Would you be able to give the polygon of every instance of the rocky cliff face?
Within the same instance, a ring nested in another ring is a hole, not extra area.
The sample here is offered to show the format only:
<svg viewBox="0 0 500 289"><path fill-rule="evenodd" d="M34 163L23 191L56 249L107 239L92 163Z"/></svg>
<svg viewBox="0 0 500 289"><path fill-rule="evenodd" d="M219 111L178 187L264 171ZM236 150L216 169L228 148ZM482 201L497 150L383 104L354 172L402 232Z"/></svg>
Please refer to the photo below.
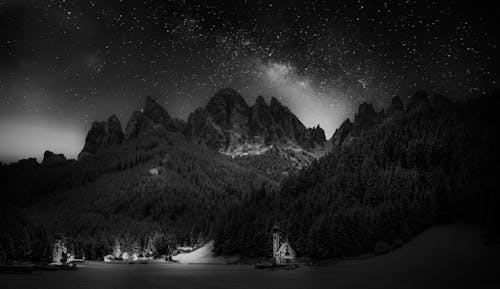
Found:
<svg viewBox="0 0 500 289"><path fill-rule="evenodd" d="M412 97L411 96L408 102L407 109L409 111L416 109L427 108L429 105L429 98L428 93L422 90L418 90Z"/></svg>
<svg viewBox="0 0 500 289"><path fill-rule="evenodd" d="M193 142L231 156L244 156L275 152L281 157L287 157L298 167L305 166L324 152L325 134L321 127L306 128L290 110L273 97L268 105L263 97L259 96L253 106L249 106L242 96L236 91L230 88L225 88L217 92L209 101L205 107L196 109L188 118L187 123L172 119L166 110L152 97L146 97L144 108L133 113L123 133L118 119L113 115L107 122L94 122L87 136L85 146L78 158L81 159L111 145L152 134L161 135L170 132L175 132L184 135Z"/></svg>
<svg viewBox="0 0 500 289"><path fill-rule="evenodd" d="M155 98L148 96L145 101L145 107L140 111L135 111L132 115L126 127L124 137L127 140L155 133L161 134L170 131L178 131L179 129L174 121L163 107L157 103Z"/></svg>
<svg viewBox="0 0 500 289"><path fill-rule="evenodd" d="M272 98L269 106L261 95L253 106L249 106L241 95L236 91L230 88L225 88L217 92L209 101L205 107L196 109L188 118L187 122L172 119L166 110L152 97L146 97L144 108L133 113L123 133L118 119L114 115L106 122L94 122L86 138L85 146L79 156L79 160L108 146L152 134L162 135L168 132L176 132L184 135L193 142L229 155L246 155L259 154L272 149L280 151L312 151L322 150L325 142L324 130L320 127L306 128L294 114L286 107L281 104L276 98Z"/></svg>
<svg viewBox="0 0 500 289"><path fill-rule="evenodd" d="M395 95L397 96L394 96L389 107L387 111L387 116L393 116L401 113L404 112L404 104L399 96Z"/></svg>
<svg viewBox="0 0 500 289"><path fill-rule="evenodd" d="M306 147L311 149L316 147L317 146L322 146L326 140L325 133L323 129L318 125L315 127L306 129L303 141L302 140L302 145Z"/></svg>
<svg viewBox="0 0 500 289"><path fill-rule="evenodd" d="M337 128L332 137L330 141L333 147L339 147L349 135L352 129L352 122L348 119L346 119L341 125L339 128Z"/></svg>
<svg viewBox="0 0 500 289"><path fill-rule="evenodd" d="M203 139L208 136L207 141L214 144L217 143L219 147L210 147L216 149L233 150L249 141L250 135L250 117L251 111L247 104L241 95L232 89L228 88L219 91L211 98L206 107L207 125L213 127L213 130L217 130L217 140L211 140L211 135L201 136L197 139ZM207 131L211 134L211 129ZM187 127L190 127L189 122Z"/></svg>
<svg viewBox="0 0 500 289"><path fill-rule="evenodd" d="M78 159L81 159L93 154L99 150L108 146L113 145L120 144L124 138L121 124L118 118L114 114L106 121L100 122L96 122L92 123L91 129L88 133L86 138L84 147L78 156Z"/></svg>
<svg viewBox="0 0 500 289"><path fill-rule="evenodd" d="M359 107L358 112L355 116L354 122L352 128L352 134L357 135L361 133L365 130L370 128L381 121L382 114L378 114L374 109L372 103L362 103Z"/></svg>
<svg viewBox="0 0 500 289"><path fill-rule="evenodd" d="M65 156L62 154L55 154L52 152L47 150L47 151L44 152L44 155L43 160L41 164L45 166L56 166L64 164L67 160Z"/></svg>
<svg viewBox="0 0 500 289"><path fill-rule="evenodd" d="M239 93L232 89L227 88L219 91L212 97L205 108L198 109L189 116L187 126L187 136L195 142L228 154L244 154L261 153L265 147L290 144L297 145L305 149L312 149L322 145L325 141L324 131L319 126L308 130L293 113L279 102L276 98L272 98L269 106L262 96L258 97L255 104L250 107Z"/></svg>
<svg viewBox="0 0 500 289"><path fill-rule="evenodd" d="M406 109L404 104L398 95L393 98L387 112L376 112L372 104L364 103L360 105L353 122L346 120L336 131L330 140L326 142L324 130L320 127L306 128L292 112L275 98L271 98L269 105L260 95L253 106L249 106L241 95L236 91L230 88L225 88L217 92L209 101L205 107L199 108L189 115L187 122L172 119L166 110L152 97L146 97L144 108L133 113L123 134L120 122L116 116L111 116L107 122L94 122L86 138L85 146L79 155L79 159L92 154L109 145L119 144L124 141L152 134L162 135L168 132L175 132L183 135L193 142L231 156L244 156L262 154L268 152L279 152L280 156L293 156L295 163L305 164L331 150L340 146L351 137L357 137L374 127L384 123L386 119L399 116L416 109L423 109L435 107L450 106L452 102L440 95L434 95L430 100L426 91L419 91L409 99Z"/></svg>
<svg viewBox="0 0 500 289"><path fill-rule="evenodd" d="M278 129L277 125L272 117L271 112L268 105L262 96L258 96L257 100L251 110L251 118L250 120L251 128L250 132L253 137L253 141L269 144L275 139L277 139Z"/></svg>

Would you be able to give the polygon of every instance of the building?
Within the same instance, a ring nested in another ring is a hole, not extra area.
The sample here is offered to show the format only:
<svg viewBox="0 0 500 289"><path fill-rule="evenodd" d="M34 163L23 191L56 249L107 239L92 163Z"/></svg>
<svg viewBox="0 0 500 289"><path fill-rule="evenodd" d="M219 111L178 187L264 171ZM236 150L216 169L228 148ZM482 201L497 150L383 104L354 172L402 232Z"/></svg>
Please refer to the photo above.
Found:
<svg viewBox="0 0 500 289"><path fill-rule="evenodd" d="M273 239L273 260L275 264L280 265L295 264L295 252L291 246L287 241L280 244L279 228L276 226L274 226L271 231Z"/></svg>

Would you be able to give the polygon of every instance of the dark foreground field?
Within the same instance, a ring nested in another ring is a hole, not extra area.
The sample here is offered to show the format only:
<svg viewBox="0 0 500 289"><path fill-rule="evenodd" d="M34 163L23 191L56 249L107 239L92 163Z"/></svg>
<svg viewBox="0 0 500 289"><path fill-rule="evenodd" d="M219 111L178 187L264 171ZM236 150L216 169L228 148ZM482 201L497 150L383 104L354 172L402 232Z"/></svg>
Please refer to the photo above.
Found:
<svg viewBox="0 0 500 289"><path fill-rule="evenodd" d="M251 266L152 264L145 265L107 264L100 262L88 262L82 265L78 271L44 272L27 275L14 275L0 274L0 289L16 288L49 289L66 288L117 288L121 289L138 288L312 288L488 288L500 288L500 244L485 245L478 228L461 225L435 227L423 233L401 248L386 255L360 260L342 261L332 266L320 267L305 267L292 271L278 271L256 270Z"/></svg>

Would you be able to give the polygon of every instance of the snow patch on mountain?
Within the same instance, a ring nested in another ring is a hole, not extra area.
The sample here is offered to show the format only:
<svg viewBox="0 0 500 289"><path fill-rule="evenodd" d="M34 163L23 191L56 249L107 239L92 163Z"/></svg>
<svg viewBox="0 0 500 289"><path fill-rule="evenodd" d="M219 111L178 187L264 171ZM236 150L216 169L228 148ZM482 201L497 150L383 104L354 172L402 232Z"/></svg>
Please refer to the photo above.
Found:
<svg viewBox="0 0 500 289"><path fill-rule="evenodd" d="M220 153L232 157L256 156L266 154L274 154L289 161L297 168L300 169L309 165L316 159L324 156L325 152L324 148L320 146L310 150L305 149L291 141L288 141L283 143L266 145L262 143L244 143L237 146L233 146L227 150L219 150Z"/></svg>
<svg viewBox="0 0 500 289"><path fill-rule="evenodd" d="M225 150L221 149L220 152L221 153L225 155L231 156L233 158L239 156L239 157L244 156L260 155L265 153L273 148L273 145L266 145L259 143L254 144L250 143L246 143L229 150Z"/></svg>

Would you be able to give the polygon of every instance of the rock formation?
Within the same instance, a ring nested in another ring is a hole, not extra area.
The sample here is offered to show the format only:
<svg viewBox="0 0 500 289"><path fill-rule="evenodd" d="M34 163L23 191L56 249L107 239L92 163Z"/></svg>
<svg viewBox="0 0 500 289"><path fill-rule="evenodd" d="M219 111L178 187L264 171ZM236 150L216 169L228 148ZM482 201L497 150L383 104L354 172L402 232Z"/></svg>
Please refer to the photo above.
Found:
<svg viewBox="0 0 500 289"><path fill-rule="evenodd" d="M41 164L44 166L57 166L66 163L67 161L66 157L62 154L54 154L53 152L46 150L44 153L44 155L43 160Z"/></svg>
<svg viewBox="0 0 500 289"><path fill-rule="evenodd" d="M91 128L86 137L84 147L78 156L79 160L95 153L101 149L113 145L120 144L124 138L121 124L118 118L113 114L107 121L97 122L92 123Z"/></svg>
<svg viewBox="0 0 500 289"><path fill-rule="evenodd" d="M429 98L427 93L423 90L419 90L411 97L410 98L408 102L407 109L409 111L416 109L427 107L429 104Z"/></svg>
<svg viewBox="0 0 500 289"><path fill-rule="evenodd" d="M398 114L404 112L404 105L400 97L396 95L392 99L391 104L388 109L387 112L387 116L393 116Z"/></svg>
<svg viewBox="0 0 500 289"><path fill-rule="evenodd" d="M292 143L308 149L323 145L325 138L324 131L318 126L308 130L293 113L279 102L276 98L272 98L269 106L262 96L258 97L254 105L250 107L239 93L232 89L226 88L217 92L210 100L205 108L199 108L189 116L187 124L187 136L195 142L223 152L230 152L238 150L242 147L265 146Z"/></svg>
<svg viewBox="0 0 500 289"><path fill-rule="evenodd" d="M346 119L341 125L339 128L337 128L332 137L330 141L333 147L339 147L349 135L352 129L352 122L348 119Z"/></svg>
<svg viewBox="0 0 500 289"><path fill-rule="evenodd" d="M352 134L357 135L363 131L368 129L372 127L380 121L380 115L374 109L372 103L362 103L359 107L358 112L355 116L354 122L352 128Z"/></svg>
<svg viewBox="0 0 500 289"><path fill-rule="evenodd" d="M147 96L145 102L144 110L132 112L133 113L126 127L124 137L127 140L155 133L160 134L170 131L177 131L179 130L175 122L164 108L160 105L157 102L153 97Z"/></svg>

